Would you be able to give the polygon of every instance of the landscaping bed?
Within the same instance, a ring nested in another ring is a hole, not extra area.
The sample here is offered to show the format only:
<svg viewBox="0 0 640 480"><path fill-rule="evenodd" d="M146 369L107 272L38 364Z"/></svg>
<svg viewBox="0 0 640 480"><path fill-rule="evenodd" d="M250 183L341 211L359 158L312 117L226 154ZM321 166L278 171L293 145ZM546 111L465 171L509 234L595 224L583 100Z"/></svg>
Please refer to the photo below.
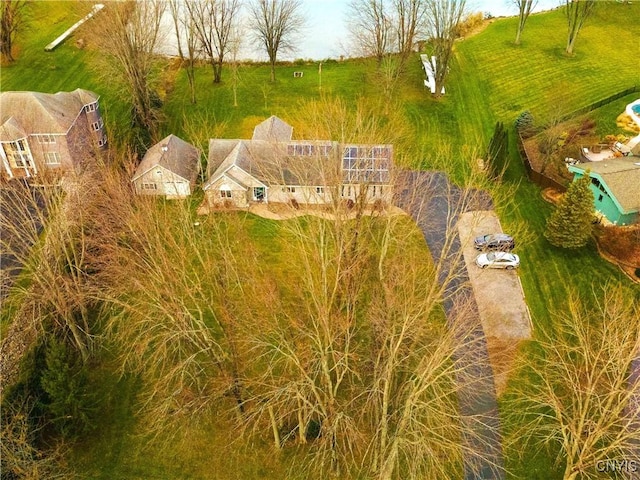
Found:
<svg viewBox="0 0 640 480"><path fill-rule="evenodd" d="M640 283L640 225L628 226L610 226L598 225L595 230L595 236L601 256L609 261L616 264L634 281Z"/></svg>

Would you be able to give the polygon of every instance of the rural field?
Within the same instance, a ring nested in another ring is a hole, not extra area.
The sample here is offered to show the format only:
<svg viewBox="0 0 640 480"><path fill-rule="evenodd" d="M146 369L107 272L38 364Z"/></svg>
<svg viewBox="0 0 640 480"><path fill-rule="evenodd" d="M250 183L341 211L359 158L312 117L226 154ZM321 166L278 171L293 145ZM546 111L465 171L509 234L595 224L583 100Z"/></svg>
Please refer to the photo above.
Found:
<svg viewBox="0 0 640 480"><path fill-rule="evenodd" d="M380 117L380 143L393 143L397 165L407 169L444 171L455 184L485 189L491 194L504 231L518 234L519 275L532 319L534 340L520 348L520 357L540 358L537 342L541 331L561 333L558 316L574 309L576 297L584 310L597 310L605 291L619 291L624 301L640 303L640 286L599 255L594 240L573 251L554 247L544 238L545 224L554 207L542 198L540 187L529 181L516 144L515 119L528 110L538 126L549 124L589 105L635 86L635 92L591 111L598 135L619 134L615 121L626 105L640 96L639 42L640 36L640 3L602 2L580 32L573 56L565 55L566 20L561 9L530 16L520 45L514 45L517 18L490 19L480 31L456 42L445 95L436 99L425 90L419 55L414 53L398 76L377 67L374 58L304 60L276 65L277 81L269 82L269 65L249 62L239 64L235 86L228 65L223 68L221 84L213 84L210 66L198 65L195 70L196 102L191 104L187 74L176 59L159 59L157 92L162 103L159 139L172 133L207 151L209 138L249 139L256 124L274 114L294 126L294 134L314 131L307 121L315 105L346 104L355 117L365 112ZM233 394L213 382L197 386L218 393L221 401L206 403L205 411L177 415L170 435L149 435L146 423L155 424L154 414L170 416L172 405L151 412L145 410L155 398L144 389L146 361L164 349L158 336L143 345L144 328L127 330L127 319L164 314L185 305L191 312L206 304L214 313L201 313L203 328L227 339L226 323L215 323L248 297L240 333L250 325L265 331L264 343L277 342L268 322L299 324L306 314L305 278L295 269L295 261L322 264L324 257L294 249L308 234L326 235L326 225L317 219L277 221L242 212L196 215L203 193L199 189L188 202L140 202L130 225L140 226L140 237L123 235L112 240L126 253L113 253L113 263L124 267L113 275L123 290L110 306L90 305L102 347L88 363L84 379L92 395L91 428L67 439L59 453L62 465L77 478L108 479L291 479L324 478L323 473L309 469L315 454L312 442L275 450L269 428L261 436L239 427ZM130 109L122 92L104 72L87 23L52 53L43 47L91 9L89 2L30 2L25 24L16 41L16 62L0 69L0 90L70 91L80 87L97 93L112 147L124 159L129 153ZM567 478L557 442L538 449L512 438L519 427L511 401L534 376L525 369L513 373L505 393L498 399L505 438L504 479L550 480ZM431 257L416 225L404 216L390 220L362 221L363 237L380 246L393 235L401 239L390 243L387 261L411 272L419 283L421 274L435 279ZM360 301L339 311L367 316L387 290L376 276L382 262L367 248L363 249ZM501 182L492 182L478 172L477 159L485 157L496 122L504 122L509 134L508 167ZM374 327L361 327L353 335L353 361L356 365L366 353ZM430 325L428 335L443 331L443 311L439 301L424 308ZM5 335L21 300L11 300L2 309L2 331ZM253 299L272 299L265 318L252 318ZM154 252L176 261L167 274L152 260ZM145 291L149 277L165 279L167 290ZM32 352L25 361L24 371L33 371L45 361ZM447 458L454 478L462 478L460 460ZM265 345L233 345L249 357ZM245 367L248 375L263 369L266 356ZM356 385L371 372L368 364L350 380ZM217 371L218 363L214 362L184 375ZM56 444L56 433L46 429L44 444ZM370 460L368 450L349 452L355 457ZM366 401L359 397L351 407L366 410ZM403 458L396 474L412 469ZM175 303L163 301L178 291L182 296ZM370 478L361 468L357 475L336 478ZM34 381L25 373L20 389ZM183 362L197 364L199 352ZM118 222L117 211L103 221ZM209 288L186 288L200 281ZM236 281L244 286L239 291L228 286ZM259 421L268 426L267 409ZM123 202L112 198L113 204L124 210ZM275 284L281 297L270 297ZM271 374L286 375L290 366ZM233 363L222 355L219 364ZM433 456L447 455L436 448ZM128 191L120 185L112 191Z"/></svg>

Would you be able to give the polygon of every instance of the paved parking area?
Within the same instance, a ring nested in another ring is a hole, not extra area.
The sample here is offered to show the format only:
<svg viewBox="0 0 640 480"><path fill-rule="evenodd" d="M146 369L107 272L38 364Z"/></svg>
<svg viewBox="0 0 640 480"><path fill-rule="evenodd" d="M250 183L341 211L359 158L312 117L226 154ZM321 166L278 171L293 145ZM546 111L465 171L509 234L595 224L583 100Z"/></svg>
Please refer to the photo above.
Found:
<svg viewBox="0 0 640 480"><path fill-rule="evenodd" d="M494 211L474 211L461 214L458 226L465 262L478 307L482 325L487 341L490 360L493 367L496 389L498 395L504 391L518 346L521 341L531 338L531 320L521 283L516 270L482 269L475 265L475 259L478 254L473 245L473 239L477 236L490 233L502 233L501 225Z"/></svg>

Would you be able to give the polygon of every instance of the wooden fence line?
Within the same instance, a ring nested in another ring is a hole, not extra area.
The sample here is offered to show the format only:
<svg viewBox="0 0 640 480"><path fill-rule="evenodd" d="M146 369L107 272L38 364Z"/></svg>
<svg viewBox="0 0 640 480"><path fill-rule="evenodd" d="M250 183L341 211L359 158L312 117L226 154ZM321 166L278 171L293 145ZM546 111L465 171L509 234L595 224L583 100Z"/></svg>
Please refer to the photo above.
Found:
<svg viewBox="0 0 640 480"><path fill-rule="evenodd" d="M516 129L518 150L523 160L528 179L540 186L544 188L554 188L563 192L568 188L549 177L537 171L533 168L522 137L520 132ZM630 94L640 91L640 86L634 85L623 90L580 108L562 116L558 122L563 122L575 117L585 114ZM548 128L547 124L544 128Z"/></svg>

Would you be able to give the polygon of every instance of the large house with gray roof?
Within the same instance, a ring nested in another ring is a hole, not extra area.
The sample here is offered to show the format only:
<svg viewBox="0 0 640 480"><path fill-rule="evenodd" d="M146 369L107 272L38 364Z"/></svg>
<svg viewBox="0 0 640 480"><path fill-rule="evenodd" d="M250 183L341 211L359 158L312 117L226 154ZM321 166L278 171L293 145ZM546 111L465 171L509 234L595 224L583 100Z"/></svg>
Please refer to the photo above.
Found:
<svg viewBox="0 0 640 480"><path fill-rule="evenodd" d="M368 205L378 200L388 200L391 196L391 174L393 158L393 149L391 145L342 144L328 140L292 140L293 128L277 117L273 116L255 127L252 139L247 140L211 139L209 145L208 168L209 178L203 186L209 206L221 205L247 207L252 203L259 202L311 204L327 204L337 200L360 201Z"/></svg>
<svg viewBox="0 0 640 480"><path fill-rule="evenodd" d="M94 157L97 150L106 147L107 140L98 102L99 96L92 92L80 88L70 92L60 92L53 94L22 91L10 91L0 93L0 162L3 176L8 179L34 176L44 170L63 171L81 168L87 165Z"/></svg>
<svg viewBox="0 0 640 480"><path fill-rule="evenodd" d="M631 155L608 159L597 162L582 163L568 166L569 170L574 174L574 180L588 174L591 179L591 189L594 195L595 210L606 217L611 222L618 225L628 225L640 221L640 156Z"/></svg>
<svg viewBox="0 0 640 480"><path fill-rule="evenodd" d="M169 199L184 198L191 194L200 170L200 150L174 135L169 135L148 150L136 170L132 179L137 193L143 195L151 195L164 196Z"/></svg>

